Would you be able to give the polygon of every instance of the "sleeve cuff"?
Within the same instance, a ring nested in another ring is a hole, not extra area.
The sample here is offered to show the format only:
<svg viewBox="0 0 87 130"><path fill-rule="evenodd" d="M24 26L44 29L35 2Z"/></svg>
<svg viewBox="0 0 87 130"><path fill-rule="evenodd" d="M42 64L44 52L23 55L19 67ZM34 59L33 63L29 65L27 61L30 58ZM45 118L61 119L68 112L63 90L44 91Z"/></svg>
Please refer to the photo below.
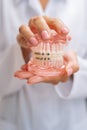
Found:
<svg viewBox="0 0 87 130"><path fill-rule="evenodd" d="M79 64L80 66L80 70L76 73L73 75L73 79L71 78L65 83L60 83L57 85L55 85L55 89L58 94L60 98L67 99L83 98L87 98L87 71L86 73L87 67L87 61L85 61L85 60L78 57Z"/></svg>

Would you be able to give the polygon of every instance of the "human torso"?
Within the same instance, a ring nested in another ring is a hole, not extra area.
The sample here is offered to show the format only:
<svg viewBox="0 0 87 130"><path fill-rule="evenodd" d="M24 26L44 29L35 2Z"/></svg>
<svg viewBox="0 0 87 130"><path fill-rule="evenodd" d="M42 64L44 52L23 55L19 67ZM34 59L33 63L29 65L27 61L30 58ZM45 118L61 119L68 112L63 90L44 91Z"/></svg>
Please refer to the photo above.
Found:
<svg viewBox="0 0 87 130"><path fill-rule="evenodd" d="M9 122L10 122L16 126L18 130L48 130L59 130L57 129L64 130L65 128L68 130L76 130L81 128L83 128L83 124L85 123L86 112L85 105L85 100L78 100L80 99L74 100L66 101L60 98L52 85L48 84L40 83L42 84L30 85L25 85L21 90L16 93L11 94L13 95L8 95L4 100L0 116L1 117ZM40 4L34 0L35 3L32 2L32 0L30 2L30 4L26 2L23 1L19 4L15 3L15 1L9 0L12 2L7 6L13 10L11 11L7 9L9 8L5 8L5 12L2 13L6 13L7 10L7 17L3 17L4 22L3 24L3 28L4 34L3 32L4 39L4 43L8 45L9 46L14 43L15 43L16 39L16 36L18 32L18 28L22 23L26 24L31 17L37 15L44 15L44 14L48 15L52 17L56 17L62 19L66 25L67 24L69 26L71 35L72 35L72 40L70 43L70 48L74 48L78 53L79 55L84 56L86 51L85 47L83 51L81 51L81 47L77 47L83 45L80 43L86 44L85 42L83 33L86 31L86 26L84 27L85 20L84 11L85 11L83 7L84 5L84 1L82 0L72 1L68 0L67 3L58 2L57 0L50 1L44 11L41 8ZM4 113L6 106L7 108L7 113ZM15 113L15 116L10 113ZM78 2L79 4L79 10L78 7ZM85 126L84 130L87 129ZM80 128L79 128L79 124L80 124ZM66 5L69 4L69 6ZM6 103L8 103L8 107L7 104Z"/></svg>

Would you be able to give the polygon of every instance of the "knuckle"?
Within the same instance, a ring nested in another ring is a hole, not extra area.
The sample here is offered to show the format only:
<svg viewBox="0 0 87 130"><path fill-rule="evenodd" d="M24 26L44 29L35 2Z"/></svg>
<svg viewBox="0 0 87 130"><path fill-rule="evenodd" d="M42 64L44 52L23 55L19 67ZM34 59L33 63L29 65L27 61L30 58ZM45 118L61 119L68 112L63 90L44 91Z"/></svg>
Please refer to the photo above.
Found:
<svg viewBox="0 0 87 130"><path fill-rule="evenodd" d="M38 16L34 17L29 21L34 23L41 20L42 18L42 16Z"/></svg>
<svg viewBox="0 0 87 130"><path fill-rule="evenodd" d="M23 37L19 34L18 36L17 34L17 39L18 43L24 42L23 41Z"/></svg>
<svg viewBox="0 0 87 130"><path fill-rule="evenodd" d="M19 45L24 48L28 48L28 44L25 38L23 37L19 34L18 34L16 38Z"/></svg>
<svg viewBox="0 0 87 130"><path fill-rule="evenodd" d="M29 25L31 25L33 23L33 19L32 17L29 21Z"/></svg>
<svg viewBox="0 0 87 130"><path fill-rule="evenodd" d="M65 25L63 21L61 19L57 19L57 22L61 25Z"/></svg>
<svg viewBox="0 0 87 130"><path fill-rule="evenodd" d="M76 71L80 70L79 69L79 65L76 65Z"/></svg>
<svg viewBox="0 0 87 130"><path fill-rule="evenodd" d="M38 21L42 19L42 16L38 16L33 19L34 21L34 22Z"/></svg>
<svg viewBox="0 0 87 130"><path fill-rule="evenodd" d="M51 23L55 25L58 24L62 23L62 21L61 20L56 18L52 18L51 21Z"/></svg>
<svg viewBox="0 0 87 130"><path fill-rule="evenodd" d="M22 33L25 28L25 25L21 25L19 28L19 32Z"/></svg>
<svg viewBox="0 0 87 130"><path fill-rule="evenodd" d="M37 18L35 18L33 22L35 23L33 24L37 24L41 22L42 21L42 17L41 16L37 16Z"/></svg>
<svg viewBox="0 0 87 130"><path fill-rule="evenodd" d="M74 66L73 70L75 71L73 72L77 72L79 70L79 66L77 62Z"/></svg>
<svg viewBox="0 0 87 130"><path fill-rule="evenodd" d="M50 20L51 24L55 25L57 23L57 19L55 18L51 18Z"/></svg>
<svg viewBox="0 0 87 130"><path fill-rule="evenodd" d="M32 18L29 20L29 26L35 26L35 24L37 24L43 19L45 19L41 16L37 16Z"/></svg>

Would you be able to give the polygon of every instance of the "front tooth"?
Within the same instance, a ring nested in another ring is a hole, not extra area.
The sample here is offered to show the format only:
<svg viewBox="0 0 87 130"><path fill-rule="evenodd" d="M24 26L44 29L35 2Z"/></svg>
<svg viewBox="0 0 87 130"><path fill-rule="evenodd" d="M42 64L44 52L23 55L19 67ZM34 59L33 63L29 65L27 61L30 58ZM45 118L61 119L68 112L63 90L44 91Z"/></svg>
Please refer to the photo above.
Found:
<svg viewBox="0 0 87 130"><path fill-rule="evenodd" d="M47 43L46 53L47 57L46 55L47 59L47 66L50 66L50 58L51 60L50 53L51 53L50 48L50 43Z"/></svg>
<svg viewBox="0 0 87 130"><path fill-rule="evenodd" d="M52 46L51 55L51 65L54 66L55 66L56 56L56 47L55 42Z"/></svg>
<svg viewBox="0 0 87 130"><path fill-rule="evenodd" d="M61 44L57 43L59 44L55 43L51 44L49 43L45 43L41 42L37 47L34 47L32 48L34 60L35 60L35 64L39 66L44 66L47 67L52 66L56 67L54 66L58 67L59 66L60 67L63 63L63 55L62 57L63 53L62 55L63 49L63 45L60 43Z"/></svg>

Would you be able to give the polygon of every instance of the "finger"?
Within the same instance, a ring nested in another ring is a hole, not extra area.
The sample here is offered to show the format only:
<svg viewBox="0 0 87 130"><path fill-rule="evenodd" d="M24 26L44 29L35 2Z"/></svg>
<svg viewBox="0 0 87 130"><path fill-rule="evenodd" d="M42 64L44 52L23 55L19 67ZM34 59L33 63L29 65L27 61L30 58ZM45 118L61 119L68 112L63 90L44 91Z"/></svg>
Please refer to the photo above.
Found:
<svg viewBox="0 0 87 130"><path fill-rule="evenodd" d="M34 23L33 20L33 18L30 19L28 25L29 23L29 26L34 34L37 34L38 33L37 28ZM34 18L35 18L35 17L34 16Z"/></svg>
<svg viewBox="0 0 87 130"><path fill-rule="evenodd" d="M31 47L31 43L30 45L29 42L20 34L17 35L17 40L20 46L24 48L30 48Z"/></svg>
<svg viewBox="0 0 87 130"><path fill-rule="evenodd" d="M73 74L73 71L72 67L66 67L67 75L70 76ZM70 66L70 65L69 64L69 66Z"/></svg>
<svg viewBox="0 0 87 130"><path fill-rule="evenodd" d="M68 75L64 77L63 77L61 81L61 82L65 82L69 79L69 75Z"/></svg>
<svg viewBox="0 0 87 130"><path fill-rule="evenodd" d="M38 76L34 76L30 78L27 82L28 84L32 84L39 83L44 81L43 77Z"/></svg>
<svg viewBox="0 0 87 130"><path fill-rule="evenodd" d="M66 35L69 33L69 30L60 19L52 18L45 16L44 17L44 18L51 29L54 29L57 33L61 34Z"/></svg>
<svg viewBox="0 0 87 130"><path fill-rule="evenodd" d="M67 51L69 52L64 54L64 59L65 59L67 63L67 67L65 68L69 71L70 71L70 74L72 72L73 73L77 72L79 69L78 61L77 56L77 54L73 51ZM70 70L68 70L68 69L69 69ZM72 70L71 71L71 69L72 69Z"/></svg>
<svg viewBox="0 0 87 130"><path fill-rule="evenodd" d="M47 84L48 83L54 84L54 85L59 83L59 76L46 76L45 78L44 76L44 80Z"/></svg>
<svg viewBox="0 0 87 130"><path fill-rule="evenodd" d="M19 31L24 38L30 43L33 45L37 45L38 43L38 42L34 35L29 26L23 25L19 28Z"/></svg>
<svg viewBox="0 0 87 130"><path fill-rule="evenodd" d="M25 71L18 71L13 75L16 77L20 78L21 79L25 79L29 78L33 76L34 75L30 73Z"/></svg>
<svg viewBox="0 0 87 130"><path fill-rule="evenodd" d="M66 36L67 41L69 41L73 38L69 35Z"/></svg>
<svg viewBox="0 0 87 130"><path fill-rule="evenodd" d="M29 70L28 69L28 65L26 64L25 64L21 66L21 69L25 71Z"/></svg>
<svg viewBox="0 0 87 130"><path fill-rule="evenodd" d="M42 39L44 39L45 40L50 38L50 29L45 20L42 16L37 16L39 17L35 17L30 20L29 23L30 28L32 29L32 27L37 29L37 31L40 35L41 34Z"/></svg>

